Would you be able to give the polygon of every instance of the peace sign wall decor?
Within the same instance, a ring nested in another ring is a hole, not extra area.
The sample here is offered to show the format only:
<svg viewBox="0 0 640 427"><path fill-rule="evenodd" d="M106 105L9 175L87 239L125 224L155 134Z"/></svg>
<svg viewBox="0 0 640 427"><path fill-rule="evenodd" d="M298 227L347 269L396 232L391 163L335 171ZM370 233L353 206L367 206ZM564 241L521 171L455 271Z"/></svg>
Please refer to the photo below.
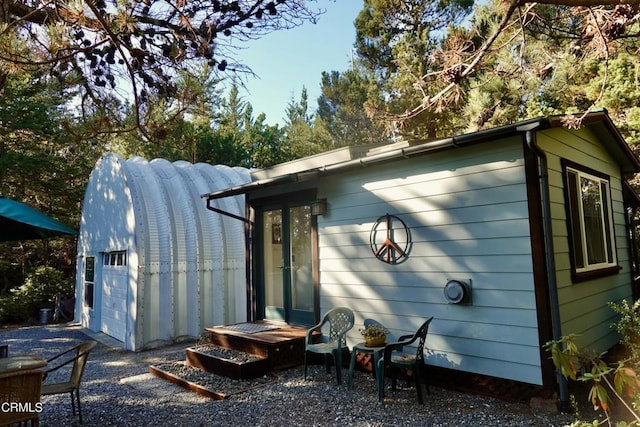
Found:
<svg viewBox="0 0 640 427"><path fill-rule="evenodd" d="M378 218L373 225L370 234L370 246L373 253L377 259L389 264L399 264L405 260L408 254L410 243L410 233L409 229L402 219L394 215L387 214Z"/></svg>

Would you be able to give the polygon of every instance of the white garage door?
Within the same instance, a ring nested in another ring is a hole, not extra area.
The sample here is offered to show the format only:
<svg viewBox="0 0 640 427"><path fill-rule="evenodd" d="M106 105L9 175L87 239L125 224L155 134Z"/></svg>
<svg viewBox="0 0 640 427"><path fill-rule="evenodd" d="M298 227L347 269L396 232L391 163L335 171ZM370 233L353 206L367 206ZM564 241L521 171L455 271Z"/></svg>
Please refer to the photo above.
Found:
<svg viewBox="0 0 640 427"><path fill-rule="evenodd" d="M118 251L103 254L102 284L101 331L123 342L125 341L126 329L126 317L127 283L128 273L127 264L126 251Z"/></svg>

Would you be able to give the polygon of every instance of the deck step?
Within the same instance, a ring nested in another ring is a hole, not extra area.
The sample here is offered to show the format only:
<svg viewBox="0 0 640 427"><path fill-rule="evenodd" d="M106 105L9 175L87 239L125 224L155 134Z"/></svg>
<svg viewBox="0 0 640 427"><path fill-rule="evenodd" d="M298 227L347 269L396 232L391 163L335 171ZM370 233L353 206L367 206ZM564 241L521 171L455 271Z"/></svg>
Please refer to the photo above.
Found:
<svg viewBox="0 0 640 427"><path fill-rule="evenodd" d="M200 347L191 347L186 349L186 364L207 372L235 379L246 379L255 378L266 375L269 371L269 364L266 358L242 352L232 349L234 353L225 350L229 350L216 346L204 346Z"/></svg>
<svg viewBox="0 0 640 427"><path fill-rule="evenodd" d="M220 347L240 351L261 357L267 360L269 371L285 369L302 365L304 361L304 356L306 329L293 327L288 325L260 321L256 322L233 325L209 327L205 329L208 334L206 341Z"/></svg>

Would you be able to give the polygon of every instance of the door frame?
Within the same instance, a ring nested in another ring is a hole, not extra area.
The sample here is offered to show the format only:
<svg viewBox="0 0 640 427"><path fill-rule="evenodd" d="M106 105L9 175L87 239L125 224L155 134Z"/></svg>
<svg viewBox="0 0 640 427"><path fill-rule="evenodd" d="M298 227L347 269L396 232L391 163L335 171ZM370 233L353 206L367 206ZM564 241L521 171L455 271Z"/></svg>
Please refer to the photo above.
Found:
<svg viewBox="0 0 640 427"><path fill-rule="evenodd" d="M291 205L309 204L316 199L316 189L307 190L254 199L249 201L253 221L252 228L251 261L253 273L251 277L251 298L254 302L252 306L252 318L256 320L265 320L265 308L264 285L262 281L264 270L264 259L261 252L263 247L263 234L259 231L262 220L263 211L272 209L287 208ZM313 294L313 324L290 323L288 318L284 320L292 325L311 326L319 321L320 304L319 299L319 269L317 219L316 215L311 215L311 247Z"/></svg>

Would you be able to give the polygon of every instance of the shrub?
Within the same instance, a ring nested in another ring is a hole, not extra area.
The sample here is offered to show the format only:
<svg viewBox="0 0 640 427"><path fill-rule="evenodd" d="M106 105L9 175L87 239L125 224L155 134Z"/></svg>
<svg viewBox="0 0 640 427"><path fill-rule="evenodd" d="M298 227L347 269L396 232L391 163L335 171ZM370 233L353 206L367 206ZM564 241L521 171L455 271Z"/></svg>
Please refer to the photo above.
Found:
<svg viewBox="0 0 640 427"><path fill-rule="evenodd" d="M7 295L0 298L0 322L4 323L9 322L22 322L37 318L40 308L53 307L53 301L58 293L65 295L72 295L74 291L73 283L65 277L62 272L52 267L38 267L30 274L21 286L13 290Z"/></svg>
<svg viewBox="0 0 640 427"><path fill-rule="evenodd" d="M611 325L621 334L621 343L629 350L630 358L608 365L603 359L604 354L595 355L579 348L575 343L575 335L564 336L560 340L548 342L545 346L551 353L554 364L564 377L585 382L590 384L589 399L595 409L601 409L606 413L608 425L612 425L611 412L612 405L615 401L621 408L629 422L621 420L616 423L617 426L640 426L640 301L631 305L624 299L619 305L611 303L610 307L620 315L620 319ZM597 420L590 424L581 422L573 425L588 426L596 426L600 424Z"/></svg>
<svg viewBox="0 0 640 427"><path fill-rule="evenodd" d="M609 305L614 311L620 315L620 319L612 325L621 336L621 342L629 352L632 360L636 365L640 365L640 299L631 305L625 298L620 304L610 303Z"/></svg>

